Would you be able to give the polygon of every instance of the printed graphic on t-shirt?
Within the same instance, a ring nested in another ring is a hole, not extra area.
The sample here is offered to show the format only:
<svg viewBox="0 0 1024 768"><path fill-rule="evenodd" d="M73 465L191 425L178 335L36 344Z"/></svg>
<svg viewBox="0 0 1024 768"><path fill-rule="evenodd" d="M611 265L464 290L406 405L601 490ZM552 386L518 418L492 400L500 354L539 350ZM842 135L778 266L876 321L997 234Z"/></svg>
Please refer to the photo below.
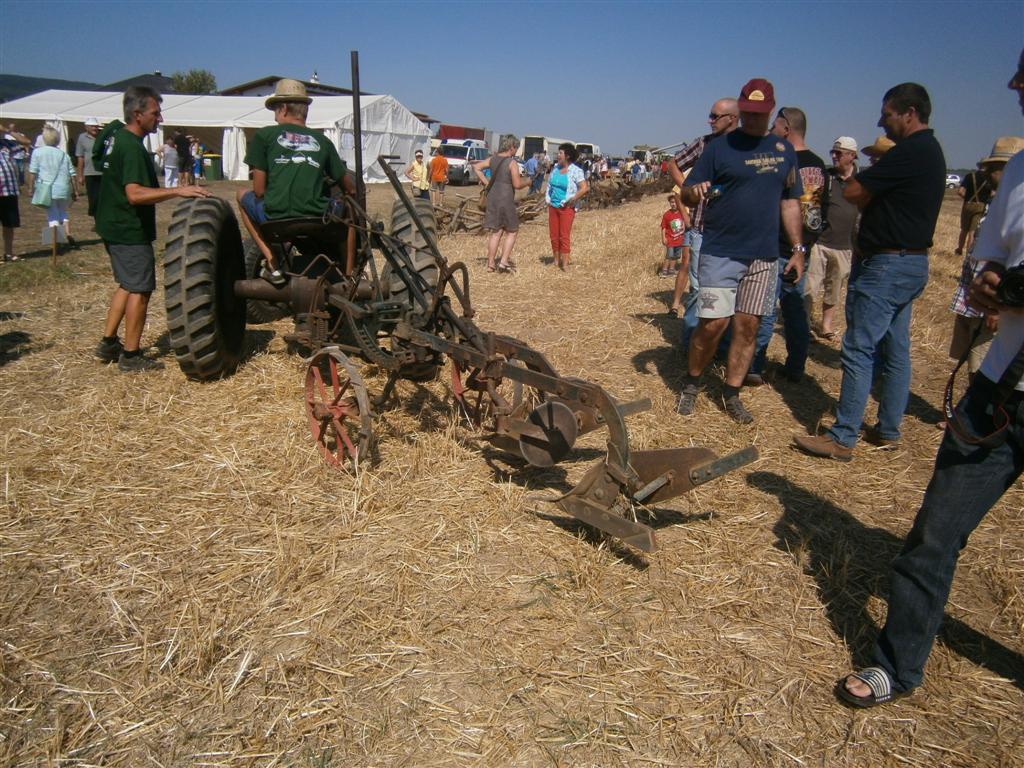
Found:
<svg viewBox="0 0 1024 768"><path fill-rule="evenodd" d="M291 151L298 152L318 152L321 147L314 136L303 133L284 131L278 136L277 141L279 145Z"/></svg>

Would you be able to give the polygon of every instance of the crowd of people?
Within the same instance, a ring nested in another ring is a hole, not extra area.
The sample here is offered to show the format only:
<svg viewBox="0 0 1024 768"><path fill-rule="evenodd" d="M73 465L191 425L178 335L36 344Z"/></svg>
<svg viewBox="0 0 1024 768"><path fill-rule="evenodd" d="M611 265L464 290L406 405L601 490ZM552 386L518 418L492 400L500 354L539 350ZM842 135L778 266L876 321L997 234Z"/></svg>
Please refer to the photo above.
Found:
<svg viewBox="0 0 1024 768"><path fill-rule="evenodd" d="M851 462L858 439L886 448L898 444L909 394L911 309L928 281L928 256L945 190L946 162L930 124L931 100L924 86L906 81L883 94L878 124L886 134L859 152L872 159L868 168L857 169L858 145L849 135L833 141L828 165L805 146L808 117L799 107L777 107L772 82L755 77L733 97L717 100L708 115L709 132L679 150L666 167L678 186L660 223L665 255L660 272L677 276L671 312L681 319L687 366L676 411L685 417L696 413L707 367L725 339L724 411L739 424L755 420L740 398L742 386L763 383L766 348L780 310L787 342L782 375L796 383L805 375L812 303L821 295L820 339L833 341L845 283L845 330L841 345L842 382L834 424L822 435L795 435L794 446L813 457ZM955 407L947 394L945 432L927 491L903 550L892 566L888 617L874 649L875 666L840 678L835 693L853 706L872 707L909 693L923 681L923 670L942 618L958 556L972 531L1024 468L1024 138L1002 136L963 184L962 230L956 250L965 257L952 308L956 317L950 354L969 366L970 386ZM6 259L11 255L22 169L36 192L48 184L48 219L67 227L66 201L84 187L116 281L95 357L130 373L163 367L139 350L149 299L155 287L155 204L168 199L211 195L194 183L191 145L180 131L164 145L165 187L159 187L153 159L142 141L162 123L159 93L134 85L123 94L124 119L103 127L90 120L76 146L77 168L58 146L57 133L49 128L23 170L30 142L10 124L0 145L0 215ZM299 81L281 80L266 102L275 124L259 130L249 145L245 161L253 171L252 189L238 193L239 215L265 258L261 276L278 286L288 280L262 236L260 224L279 218L324 215L335 192L354 193L353 177L324 133L305 126L310 99ZM570 264L572 221L590 186L574 145L562 143L550 170L536 156L523 174L515 160L518 139L507 135L494 155L473 167L487 189L487 269L511 272L518 225L514 196L546 171L552 261L563 270ZM440 154L427 165L419 151L406 173L418 192L443 195L447 172ZM880 396L877 424L862 426L869 391L877 378ZM1009 83L1024 110L1024 50Z"/></svg>

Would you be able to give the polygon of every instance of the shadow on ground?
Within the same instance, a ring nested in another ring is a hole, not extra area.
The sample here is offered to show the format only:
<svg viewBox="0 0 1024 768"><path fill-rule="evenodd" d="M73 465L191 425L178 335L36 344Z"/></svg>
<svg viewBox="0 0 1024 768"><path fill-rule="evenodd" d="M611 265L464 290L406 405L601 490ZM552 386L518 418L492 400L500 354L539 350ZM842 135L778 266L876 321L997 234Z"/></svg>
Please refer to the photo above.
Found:
<svg viewBox="0 0 1024 768"><path fill-rule="evenodd" d="M778 538L777 547L806 563L805 572L816 580L829 619L835 631L849 647L854 668L872 665L871 653L877 629L866 608L869 597L886 597L888 566L902 548L902 540L884 529L868 527L847 511L777 474L768 472L753 472L746 481L755 488L778 498L783 507L783 514L773 529ZM1012 682L1018 688L1024 691L1024 656L947 614L938 640L964 658Z"/></svg>

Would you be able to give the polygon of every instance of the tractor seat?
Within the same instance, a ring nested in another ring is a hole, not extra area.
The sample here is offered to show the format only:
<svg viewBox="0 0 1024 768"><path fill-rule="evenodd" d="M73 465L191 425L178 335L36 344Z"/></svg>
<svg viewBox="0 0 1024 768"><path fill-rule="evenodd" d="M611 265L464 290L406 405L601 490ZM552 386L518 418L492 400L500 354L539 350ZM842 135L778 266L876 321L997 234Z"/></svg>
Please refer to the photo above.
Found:
<svg viewBox="0 0 1024 768"><path fill-rule="evenodd" d="M261 234L268 244L281 244L301 240L310 240L320 242L333 243L342 242L346 234L346 227L341 221L324 222L322 217L297 218L270 220L263 223L260 227Z"/></svg>

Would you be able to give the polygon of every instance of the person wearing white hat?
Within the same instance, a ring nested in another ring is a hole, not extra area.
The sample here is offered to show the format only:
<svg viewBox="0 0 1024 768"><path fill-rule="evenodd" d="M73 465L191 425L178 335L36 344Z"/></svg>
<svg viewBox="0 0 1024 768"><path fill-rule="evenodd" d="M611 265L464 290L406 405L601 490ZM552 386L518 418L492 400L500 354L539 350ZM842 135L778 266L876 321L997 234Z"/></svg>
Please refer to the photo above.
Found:
<svg viewBox="0 0 1024 768"><path fill-rule="evenodd" d="M100 121L95 117L90 117L85 122L85 131L77 138L75 153L77 165L77 178L79 189L85 188L88 199L88 213L90 217L95 217L102 172L95 167L93 160L93 151L96 137L100 130Z"/></svg>
<svg viewBox="0 0 1024 768"><path fill-rule="evenodd" d="M823 291L822 316L819 334L827 341L836 340L835 318L842 294L851 270L854 227L859 213L856 206L843 198L843 191L857 169L856 163L858 148L856 140L848 136L840 136L834 141L830 154L833 164L828 173L827 209L824 218L829 223L811 250L808 274L804 297L808 318L812 316L813 301Z"/></svg>
<svg viewBox="0 0 1024 768"><path fill-rule="evenodd" d="M328 190L341 186L350 194L355 194L355 185L333 143L320 131L306 127L309 106L312 100L301 82L285 78L277 82L274 94L265 100L266 108L273 111L275 124L258 130L247 148L245 162L253 171L253 189L239 193L237 198L243 224L262 253L265 263L260 272L261 277L276 286L286 285L287 277L261 233L259 226L268 220L324 216L330 201Z"/></svg>

